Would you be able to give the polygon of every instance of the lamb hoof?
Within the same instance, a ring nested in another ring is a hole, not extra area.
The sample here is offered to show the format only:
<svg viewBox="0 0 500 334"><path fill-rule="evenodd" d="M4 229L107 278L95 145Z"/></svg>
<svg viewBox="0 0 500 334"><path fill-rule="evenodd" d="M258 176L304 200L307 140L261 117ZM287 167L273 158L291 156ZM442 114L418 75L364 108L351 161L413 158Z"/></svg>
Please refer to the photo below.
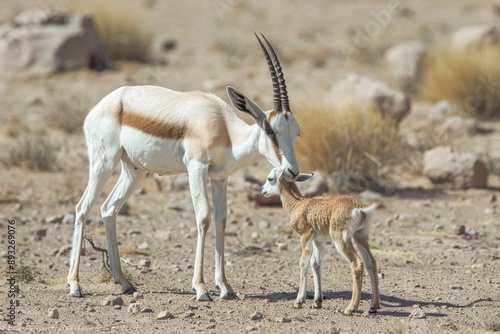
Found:
<svg viewBox="0 0 500 334"><path fill-rule="evenodd" d="M353 311L352 309L348 308L344 311L345 316L346 315L352 315Z"/></svg>
<svg viewBox="0 0 500 334"><path fill-rule="evenodd" d="M321 309L322 307L322 301L315 301L313 307L316 309Z"/></svg>
<svg viewBox="0 0 500 334"><path fill-rule="evenodd" d="M375 308L371 308L369 311L370 314L377 313L377 309Z"/></svg>
<svg viewBox="0 0 500 334"><path fill-rule="evenodd" d="M294 308L296 309L300 309L302 308L304 303L302 302L295 302L294 304Z"/></svg>

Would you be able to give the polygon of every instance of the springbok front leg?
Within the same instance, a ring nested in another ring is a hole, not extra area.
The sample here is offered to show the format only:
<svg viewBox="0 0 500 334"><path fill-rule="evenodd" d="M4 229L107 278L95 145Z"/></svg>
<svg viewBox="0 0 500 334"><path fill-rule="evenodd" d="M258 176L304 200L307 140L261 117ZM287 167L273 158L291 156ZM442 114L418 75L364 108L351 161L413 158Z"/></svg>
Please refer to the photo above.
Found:
<svg viewBox="0 0 500 334"><path fill-rule="evenodd" d="M306 298L307 280L307 272L311 257L312 243L312 231L309 231L301 236L301 246L302 252L300 261L299 265L300 275L299 290L294 304L294 308L298 309L302 307L305 302Z"/></svg>
<svg viewBox="0 0 500 334"><path fill-rule="evenodd" d="M380 306L380 299L379 286L376 261L371 252L369 246L367 238L355 238L354 240L356 245L358 248L370 278L372 292L371 305L369 313L376 313Z"/></svg>
<svg viewBox="0 0 500 334"><path fill-rule="evenodd" d="M227 281L225 273L224 247L225 241L225 235L227 212L227 178L220 180L211 179L211 186L213 207L214 213L216 245L215 256L215 282L216 286L220 291L220 299L238 299L238 298Z"/></svg>
<svg viewBox="0 0 500 334"><path fill-rule="evenodd" d="M213 301L210 292L205 285L203 272L204 264L204 249L206 236L210 223L210 210L207 198L208 198L207 187L208 165L199 161L191 160L188 165L189 186L195 212L197 227L197 240L195 260L194 273L192 283L193 290L196 291L196 299L199 301Z"/></svg>
<svg viewBox="0 0 500 334"><path fill-rule="evenodd" d="M136 290L130 282L126 278L122 271L117 241L116 230L116 219L119 211L124 204L130 197L147 175L147 171L142 169L137 169L132 165L122 161L121 166L122 167L120 176L116 184L110 194L101 207L101 212L104 224L108 246L108 251L110 262L110 266L111 272L114 282L121 285L123 293L128 294L133 294Z"/></svg>
<svg viewBox="0 0 500 334"><path fill-rule="evenodd" d="M313 241L313 253L311 261L311 266L313 274L315 292L314 295L314 308L322 308L322 304L323 298L321 282L321 264L322 256L324 252L324 246L322 242L318 241Z"/></svg>

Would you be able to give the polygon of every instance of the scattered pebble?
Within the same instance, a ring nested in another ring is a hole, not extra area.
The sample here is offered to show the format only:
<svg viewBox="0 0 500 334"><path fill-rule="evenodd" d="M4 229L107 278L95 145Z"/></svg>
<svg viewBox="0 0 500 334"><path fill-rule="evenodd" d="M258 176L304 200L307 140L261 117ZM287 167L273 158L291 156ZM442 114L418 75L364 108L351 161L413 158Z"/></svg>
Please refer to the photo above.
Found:
<svg viewBox="0 0 500 334"><path fill-rule="evenodd" d="M414 319L425 319L426 317L426 313L419 309L415 309L409 316L409 318Z"/></svg>
<svg viewBox="0 0 500 334"><path fill-rule="evenodd" d="M156 318L158 320L160 320L173 319L174 317L170 312L166 311L159 312Z"/></svg>
<svg viewBox="0 0 500 334"><path fill-rule="evenodd" d="M136 290L133 294L133 298L136 299L141 299L145 297L140 293L137 291Z"/></svg>
<svg viewBox="0 0 500 334"><path fill-rule="evenodd" d="M58 308L51 308L48 310L48 314L49 318L56 319L60 318L59 317L59 313L57 309Z"/></svg>
<svg viewBox="0 0 500 334"><path fill-rule="evenodd" d="M290 318L284 317L276 317L275 320L275 322L282 323L288 323L292 321Z"/></svg>
<svg viewBox="0 0 500 334"><path fill-rule="evenodd" d="M251 235L251 238L254 239L258 239L260 236L257 232L253 232Z"/></svg>
<svg viewBox="0 0 500 334"><path fill-rule="evenodd" d="M195 316L195 313L193 312L187 311L186 313L185 311L184 317L187 318L191 318Z"/></svg>
<svg viewBox="0 0 500 334"><path fill-rule="evenodd" d="M124 303L123 299L122 297L108 296L106 299L101 302L102 306L113 305L111 306L119 305L123 305Z"/></svg>
<svg viewBox="0 0 500 334"><path fill-rule="evenodd" d="M127 311L129 313L136 314L140 312L141 310L141 305L138 303L133 303L128 306Z"/></svg>
<svg viewBox="0 0 500 334"><path fill-rule="evenodd" d="M72 244L67 244L58 249L56 256L65 256L69 255L70 252L72 248Z"/></svg>
<svg viewBox="0 0 500 334"><path fill-rule="evenodd" d="M270 223L267 221L260 221L259 223L258 221L257 227L258 225L259 229L266 229L270 227Z"/></svg>
<svg viewBox="0 0 500 334"><path fill-rule="evenodd" d="M139 260L139 266L144 267L150 267L151 265L151 261L146 259L143 259Z"/></svg>
<svg viewBox="0 0 500 334"><path fill-rule="evenodd" d="M73 224L75 221L75 215L71 213L68 213L64 215L61 221L64 224Z"/></svg>
<svg viewBox="0 0 500 334"><path fill-rule="evenodd" d="M216 328L216 324L214 322L213 324L210 324L204 328L208 329L215 329Z"/></svg>
<svg viewBox="0 0 500 334"><path fill-rule="evenodd" d="M250 318L252 320L259 320L263 319L263 314L260 312L257 311L253 313Z"/></svg>
<svg viewBox="0 0 500 334"><path fill-rule="evenodd" d="M140 313L151 313L154 311L150 308L142 308L140 311Z"/></svg>
<svg viewBox="0 0 500 334"><path fill-rule="evenodd" d="M35 235L34 239L35 241L39 241L47 235L47 230L46 228L42 228L35 231Z"/></svg>
<svg viewBox="0 0 500 334"><path fill-rule="evenodd" d="M117 310L120 310L121 309L121 305L114 305L113 308Z"/></svg>
<svg viewBox="0 0 500 334"><path fill-rule="evenodd" d="M283 251L288 250L288 248L287 244L283 243L279 243L278 241L277 245L278 249L279 250Z"/></svg>
<svg viewBox="0 0 500 334"><path fill-rule="evenodd" d="M463 290L463 287L459 285L453 285L449 287L453 290Z"/></svg>
<svg viewBox="0 0 500 334"><path fill-rule="evenodd" d="M144 242L140 244L136 247L139 249L147 249L149 248L149 244L146 242Z"/></svg>
<svg viewBox="0 0 500 334"><path fill-rule="evenodd" d="M64 216L62 215L52 215L54 216L49 216L44 219L45 223L53 224L57 223L61 223L63 219Z"/></svg>

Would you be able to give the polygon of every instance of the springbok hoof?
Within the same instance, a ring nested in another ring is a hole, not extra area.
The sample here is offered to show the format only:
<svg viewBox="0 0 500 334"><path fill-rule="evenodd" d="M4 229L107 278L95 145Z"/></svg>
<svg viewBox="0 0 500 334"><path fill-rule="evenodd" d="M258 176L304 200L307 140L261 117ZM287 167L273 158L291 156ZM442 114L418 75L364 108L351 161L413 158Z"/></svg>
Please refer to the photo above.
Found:
<svg viewBox="0 0 500 334"><path fill-rule="evenodd" d="M352 314L354 310L349 308L348 308L344 310L344 314L347 315L352 315Z"/></svg>
<svg viewBox="0 0 500 334"><path fill-rule="evenodd" d="M234 292L230 292L224 295L221 294L219 299L222 300L239 300L239 298Z"/></svg>
<svg viewBox="0 0 500 334"><path fill-rule="evenodd" d="M205 293L201 295L196 297L196 300L199 301L211 301L209 302L213 301L213 299L210 294L206 293Z"/></svg>
<svg viewBox="0 0 500 334"><path fill-rule="evenodd" d="M369 313L374 314L372 313L377 313L377 309L375 308L370 308Z"/></svg>

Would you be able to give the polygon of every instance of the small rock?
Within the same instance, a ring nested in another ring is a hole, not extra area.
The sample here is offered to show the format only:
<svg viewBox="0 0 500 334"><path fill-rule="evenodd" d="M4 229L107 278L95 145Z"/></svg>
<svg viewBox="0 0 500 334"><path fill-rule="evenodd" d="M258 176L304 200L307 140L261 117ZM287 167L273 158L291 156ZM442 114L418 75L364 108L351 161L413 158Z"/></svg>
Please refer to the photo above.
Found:
<svg viewBox="0 0 500 334"><path fill-rule="evenodd" d="M270 223L267 221L261 221L257 223L257 225L259 228L260 229L266 229L270 227Z"/></svg>
<svg viewBox="0 0 500 334"><path fill-rule="evenodd" d="M184 317L187 318L191 318L195 316L195 313L193 312L187 311L186 313L185 311Z"/></svg>
<svg viewBox="0 0 500 334"><path fill-rule="evenodd" d="M409 318L414 319L425 319L426 317L426 313L419 309L415 309L417 310L412 311L410 315L409 314Z"/></svg>
<svg viewBox="0 0 500 334"><path fill-rule="evenodd" d="M465 229L465 234L472 237L477 237L478 235L478 234L475 228L473 227L467 226Z"/></svg>
<svg viewBox="0 0 500 334"><path fill-rule="evenodd" d="M465 235L465 229L466 229L464 225L459 225L461 226L457 226L454 231L456 235Z"/></svg>
<svg viewBox="0 0 500 334"><path fill-rule="evenodd" d="M138 303L133 303L128 306L127 311L129 313L136 314L140 312L141 310L141 305Z"/></svg>
<svg viewBox="0 0 500 334"><path fill-rule="evenodd" d="M463 290L463 287L458 285L453 285L449 287L453 290Z"/></svg>
<svg viewBox="0 0 500 334"><path fill-rule="evenodd" d="M73 224L75 221L75 215L71 213L68 213L64 215L61 221L64 224Z"/></svg>
<svg viewBox="0 0 500 334"><path fill-rule="evenodd" d="M276 317L275 320L275 322L282 323L288 323L292 321L290 318L284 317Z"/></svg>
<svg viewBox="0 0 500 334"><path fill-rule="evenodd" d="M216 328L216 324L214 322L213 324L210 324L204 328L208 329L215 329Z"/></svg>
<svg viewBox="0 0 500 334"><path fill-rule="evenodd" d="M159 312L156 318L158 320L160 320L173 319L174 317L170 312L166 311Z"/></svg>
<svg viewBox="0 0 500 334"><path fill-rule="evenodd" d="M253 232L251 235L251 238L254 239L258 239L260 236L257 232Z"/></svg>
<svg viewBox="0 0 500 334"><path fill-rule="evenodd" d="M263 314L260 312L257 311L253 313L250 317L250 319L256 321L254 320L259 320L263 319Z"/></svg>
<svg viewBox="0 0 500 334"><path fill-rule="evenodd" d="M143 259L139 260L139 266L144 267L150 267L151 265L151 261L146 259Z"/></svg>
<svg viewBox="0 0 500 334"><path fill-rule="evenodd" d="M490 199L491 204L492 203L497 201L497 197L496 194L493 194Z"/></svg>
<svg viewBox="0 0 500 334"><path fill-rule="evenodd" d="M118 305L123 305L124 303L124 301L122 297L117 297L113 299L111 303L113 306Z"/></svg>
<svg viewBox="0 0 500 334"><path fill-rule="evenodd" d="M154 311L150 308L142 308L140 311L140 313L151 313Z"/></svg>
<svg viewBox="0 0 500 334"><path fill-rule="evenodd" d="M57 309L58 308L51 308L48 310L48 314L49 318L56 319L60 318L59 317L59 313Z"/></svg>
<svg viewBox="0 0 500 334"><path fill-rule="evenodd" d="M69 244L65 245L60 248L59 249L56 254L56 256L67 256L70 252L72 248L72 244Z"/></svg>
<svg viewBox="0 0 500 334"><path fill-rule="evenodd" d="M136 247L139 249L147 249L149 248L149 244L146 242L144 242L140 244Z"/></svg>
<svg viewBox="0 0 500 334"><path fill-rule="evenodd" d="M121 309L121 305L114 305L113 308L119 310Z"/></svg>
<svg viewBox="0 0 500 334"><path fill-rule="evenodd" d="M133 298L136 299L141 299L145 297L140 293L137 291L136 290L133 294Z"/></svg>
<svg viewBox="0 0 500 334"><path fill-rule="evenodd" d="M35 240L40 240L47 235L47 229L45 228L41 228L43 229L39 229L35 231Z"/></svg>
<svg viewBox="0 0 500 334"><path fill-rule="evenodd" d="M284 251L289 249L288 248L287 244L283 243L277 243L277 246L280 251Z"/></svg>
<svg viewBox="0 0 500 334"><path fill-rule="evenodd" d="M63 219L63 215L52 215L54 216L49 216L44 219L45 223L61 223Z"/></svg>

